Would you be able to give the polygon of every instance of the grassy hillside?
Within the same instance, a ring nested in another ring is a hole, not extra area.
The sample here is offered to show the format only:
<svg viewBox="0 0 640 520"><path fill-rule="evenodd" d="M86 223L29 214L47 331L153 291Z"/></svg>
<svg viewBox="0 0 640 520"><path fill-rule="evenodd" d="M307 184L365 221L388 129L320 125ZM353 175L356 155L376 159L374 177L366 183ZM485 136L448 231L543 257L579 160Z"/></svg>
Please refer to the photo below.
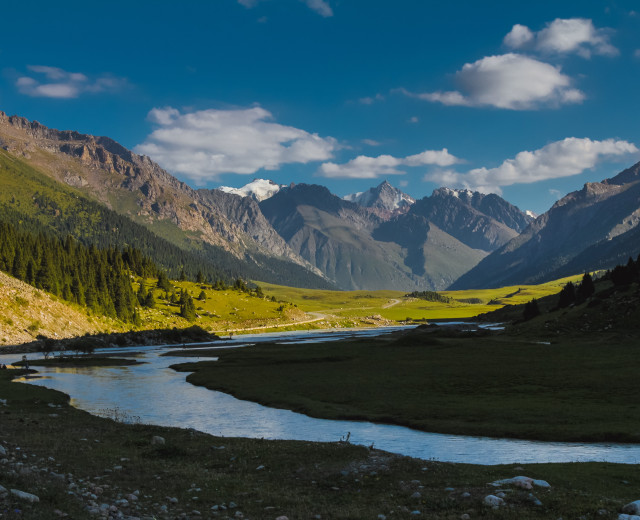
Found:
<svg viewBox="0 0 640 520"><path fill-rule="evenodd" d="M16 279L0 272L0 351L2 346L20 344L34 340L39 335L55 338L64 338L78 336L88 333L92 334L103 330L116 331L124 330L122 325L112 320L88 315L83 308L63 302L48 294Z"/></svg>

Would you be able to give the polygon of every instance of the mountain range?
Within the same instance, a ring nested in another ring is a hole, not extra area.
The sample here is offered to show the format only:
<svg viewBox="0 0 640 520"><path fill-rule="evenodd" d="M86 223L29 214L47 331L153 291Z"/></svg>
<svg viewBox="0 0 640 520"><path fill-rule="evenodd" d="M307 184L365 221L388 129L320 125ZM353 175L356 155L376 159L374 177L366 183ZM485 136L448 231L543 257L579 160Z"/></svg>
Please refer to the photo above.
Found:
<svg viewBox="0 0 640 520"><path fill-rule="evenodd" d="M340 198L323 186L304 184L281 185L265 179L255 179L242 188L192 189L147 157L135 154L109 138L47 128L39 123L0 112L0 147L12 158L33 168L60 189L68 189L140 225L172 246L236 270L238 275L257 280L301 286L352 289L436 290L537 282L580 271L613 265L625 257L638 254L640 191L638 164L603 183L589 183L580 191L568 195L537 219L496 195L446 188L437 189L429 196L416 200L384 181L367 191Z"/></svg>

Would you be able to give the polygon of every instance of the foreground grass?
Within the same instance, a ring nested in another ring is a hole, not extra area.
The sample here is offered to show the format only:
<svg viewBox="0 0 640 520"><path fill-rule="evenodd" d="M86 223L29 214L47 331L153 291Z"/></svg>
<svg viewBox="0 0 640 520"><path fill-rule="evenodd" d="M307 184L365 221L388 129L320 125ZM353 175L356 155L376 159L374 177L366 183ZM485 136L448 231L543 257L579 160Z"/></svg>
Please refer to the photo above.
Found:
<svg viewBox="0 0 640 520"><path fill-rule="evenodd" d="M0 498L0 516L12 519L52 519L65 513L72 518L89 518L87 508L97 504L111 504L125 515L140 518L239 518L270 519L278 518L370 519L382 514L389 518L414 518L410 512L421 511L421 518L458 519L464 512L475 518L543 519L548 518L615 518L622 505L636 499L640 478L637 466L598 463L483 466L441 463L396 456L348 444L218 438L191 430L141 425L130 425L96 417L70 407L65 395L45 388L8 382L15 371L1 371L0 376L0 399L6 399L6 405L0 404L0 444L7 450L7 461L0 465L0 482L6 489L17 489L38 495L40 502L31 505L12 496ZM498 491L487 483L521 474L549 481L551 490L533 490L542 505L534 505L528 491L504 487L507 506L495 510L482 505L484 496ZM152 445L151 438L160 435L167 441L164 445ZM220 506L231 507L233 501L238 507L222 510ZM129 497L138 490L137 501ZM129 496L127 504L116 502Z"/></svg>
<svg viewBox="0 0 640 520"><path fill-rule="evenodd" d="M532 335L454 336L421 328L402 335L390 335L382 338L303 345L264 344L236 350L218 350L219 361L181 364L174 368L191 372L188 381L250 400L323 418L358 419L410 426L424 431L563 441L582 440L640 442L640 387L637 383L637 367L640 363L640 347L634 337L603 333L555 339L552 344L542 344Z"/></svg>

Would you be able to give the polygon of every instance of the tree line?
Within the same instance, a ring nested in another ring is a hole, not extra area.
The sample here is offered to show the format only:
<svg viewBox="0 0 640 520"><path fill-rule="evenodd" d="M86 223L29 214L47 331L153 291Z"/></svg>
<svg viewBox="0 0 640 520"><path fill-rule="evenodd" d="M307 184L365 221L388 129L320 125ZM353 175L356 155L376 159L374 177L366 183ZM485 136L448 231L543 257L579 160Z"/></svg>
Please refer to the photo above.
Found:
<svg viewBox="0 0 640 520"><path fill-rule="evenodd" d="M131 276L156 277L161 270L137 249L128 246L122 251L112 246L101 250L94 245L86 246L68 235L64 240L41 233L36 234L17 229L12 223L0 222L0 269L37 288L44 290L65 300L89 308L92 312L134 323L138 319L136 309L138 301L131 284Z"/></svg>

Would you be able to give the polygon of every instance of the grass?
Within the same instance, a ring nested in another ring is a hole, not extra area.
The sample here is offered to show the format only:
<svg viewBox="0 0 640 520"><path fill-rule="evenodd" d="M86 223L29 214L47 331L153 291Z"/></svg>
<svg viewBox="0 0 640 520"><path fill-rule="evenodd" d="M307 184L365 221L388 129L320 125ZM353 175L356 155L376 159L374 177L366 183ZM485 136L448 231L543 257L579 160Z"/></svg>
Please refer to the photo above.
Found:
<svg viewBox="0 0 640 520"><path fill-rule="evenodd" d="M498 309L503 306L524 304L534 298L538 299L559 292L568 281L578 282L582 276L573 276L538 285L512 286L494 289L454 291L442 291L441 294L452 299L452 303L429 302L415 298L405 297L405 291L338 291L302 289L268 284L261 284L266 294L292 303L305 312L321 312L333 315L336 318L363 318L369 315L379 315L387 320L398 321L440 320L465 319ZM468 303L475 300L479 303Z"/></svg>
<svg viewBox="0 0 640 520"><path fill-rule="evenodd" d="M0 398L8 402L0 407L0 443L8 450L8 462L0 465L0 479L6 488L23 490L40 496L37 504L28 504L11 496L0 499L0 512L4 518L48 519L60 517L58 511L75 518L89 518L90 492L98 496L96 503L114 504L116 500L139 489L139 500L118 508L126 515L147 518L193 517L196 508L204 518L232 516L240 510L246 518L272 519L282 515L292 518L372 519L383 513L388 518L412 518L411 511L421 511L420 518L456 519L466 512L473 518L535 519L558 518L614 518L623 505L636 499L640 480L637 466L600 463L480 466L417 460L339 442L325 443L218 438L190 430L135 424L125 424L90 415L69 406L66 395L36 386L9 383L16 371L0 371ZM482 505L484 496L498 491L487 483L521 474L549 481L552 489L532 491L543 505L534 506L525 491L504 487L508 506L495 511ZM238 506L215 516L210 507L235 502ZM165 445L153 445L150 438L160 435L166 440Z"/></svg>
<svg viewBox="0 0 640 520"><path fill-rule="evenodd" d="M540 344L541 337L531 333L480 335L452 334L419 329L400 336L306 345L258 345L237 350L217 350L220 361L182 364L175 368L193 373L187 377L191 383L230 393L238 397L323 418L356 419L404 425L425 431L563 441L611 441L640 442L640 388L637 384L637 367L640 363L640 348L634 336L602 332L579 337L554 339L552 344Z"/></svg>

